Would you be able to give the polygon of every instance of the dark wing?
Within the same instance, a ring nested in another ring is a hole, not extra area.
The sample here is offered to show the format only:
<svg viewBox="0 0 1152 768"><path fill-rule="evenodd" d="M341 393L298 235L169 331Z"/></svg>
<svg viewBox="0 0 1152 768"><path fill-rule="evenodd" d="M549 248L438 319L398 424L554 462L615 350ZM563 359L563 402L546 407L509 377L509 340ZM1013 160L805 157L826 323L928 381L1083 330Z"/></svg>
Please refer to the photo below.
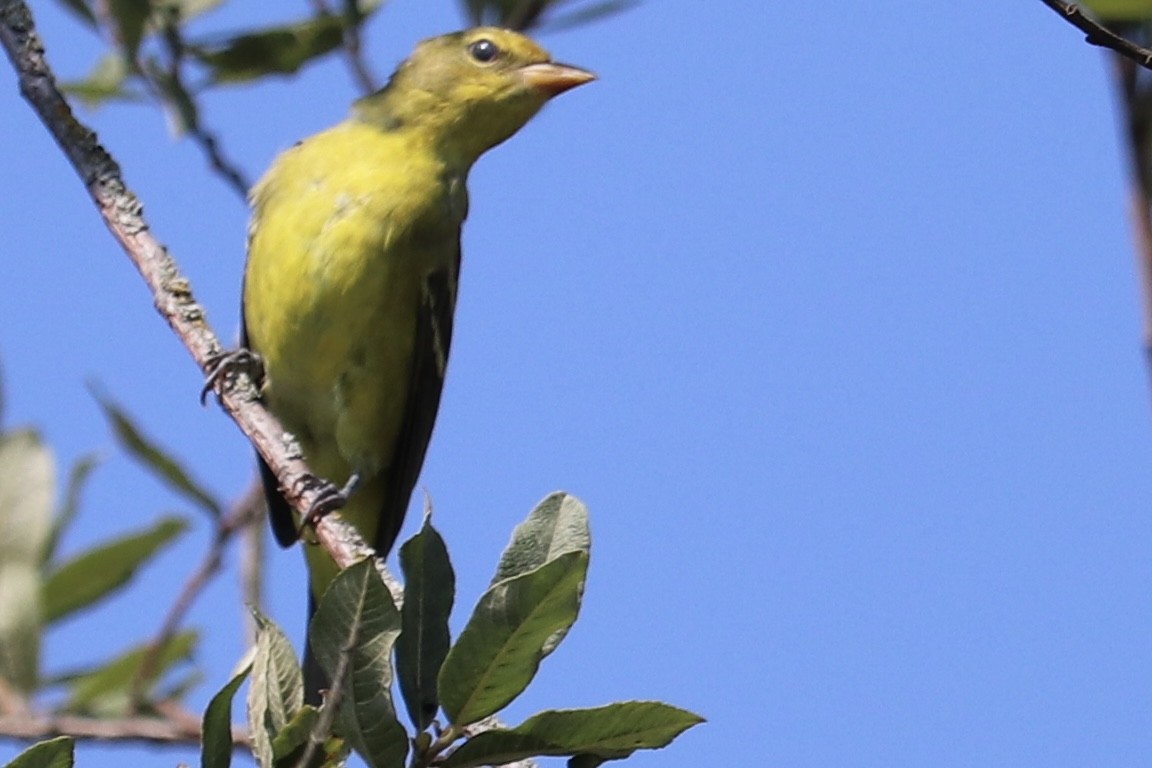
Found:
<svg viewBox="0 0 1152 768"><path fill-rule="evenodd" d="M394 446L376 539L372 544L378 556L385 557L390 550L399 532L415 485L419 476L438 410L451 340L460 258L458 245L456 258L450 267L434 271L428 275L423 286L413 350L413 360L404 420Z"/></svg>

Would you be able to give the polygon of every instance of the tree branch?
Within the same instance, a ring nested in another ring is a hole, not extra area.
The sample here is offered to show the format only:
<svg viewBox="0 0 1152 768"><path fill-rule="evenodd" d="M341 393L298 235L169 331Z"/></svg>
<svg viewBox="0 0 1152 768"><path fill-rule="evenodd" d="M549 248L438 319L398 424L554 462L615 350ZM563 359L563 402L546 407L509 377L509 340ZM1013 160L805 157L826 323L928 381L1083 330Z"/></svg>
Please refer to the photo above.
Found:
<svg viewBox="0 0 1152 768"><path fill-rule="evenodd" d="M223 352L223 346L207 322L204 310L194 299L189 281L183 276L163 245L153 236L143 216L141 203L124 182L118 164L98 142L94 132L78 121L56 85L27 4L18 0L0 0L0 42L17 72L21 94L34 109L80 177L103 220L150 288L156 309L184 344L203 373ZM243 369L230 372L216 382L220 403L274 471L290 505L305 514L323 493L323 485L312 474L282 426L258 399L258 388ZM325 516L315 525L317 538L342 569L373 552L337 512Z"/></svg>
<svg viewBox="0 0 1152 768"><path fill-rule="evenodd" d="M1060 0L1040 0L1046 5L1061 15L1071 24L1086 34L1086 42L1112 50L1145 68L1152 69L1152 50L1140 46L1113 32L1087 15L1077 5Z"/></svg>
<svg viewBox="0 0 1152 768"><path fill-rule="evenodd" d="M183 746L199 744L201 739L200 729L175 720L146 717L137 717L117 719L104 719L67 715L29 716L0 716L0 737L24 740L42 740L64 735L80 740L112 740L120 742L140 742L154 745ZM233 730L233 743L240 748L249 746L247 734L238 728Z"/></svg>

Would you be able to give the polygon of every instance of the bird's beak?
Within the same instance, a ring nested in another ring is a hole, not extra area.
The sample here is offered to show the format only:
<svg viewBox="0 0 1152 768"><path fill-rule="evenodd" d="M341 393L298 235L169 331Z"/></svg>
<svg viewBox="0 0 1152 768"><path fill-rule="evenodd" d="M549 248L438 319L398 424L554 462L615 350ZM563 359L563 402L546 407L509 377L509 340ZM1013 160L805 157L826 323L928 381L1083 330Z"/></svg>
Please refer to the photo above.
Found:
<svg viewBox="0 0 1152 768"><path fill-rule="evenodd" d="M546 93L549 98L596 79L594 74L581 68L559 63L548 62L528 65L520 69L520 74L524 81L531 87Z"/></svg>

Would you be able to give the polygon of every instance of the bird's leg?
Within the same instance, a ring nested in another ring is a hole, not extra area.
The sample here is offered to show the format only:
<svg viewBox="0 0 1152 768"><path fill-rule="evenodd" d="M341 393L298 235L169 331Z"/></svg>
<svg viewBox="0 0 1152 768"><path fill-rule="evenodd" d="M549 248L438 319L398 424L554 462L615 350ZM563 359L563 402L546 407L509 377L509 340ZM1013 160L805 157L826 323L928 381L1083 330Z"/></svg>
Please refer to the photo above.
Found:
<svg viewBox="0 0 1152 768"><path fill-rule="evenodd" d="M244 346L239 348L211 356L206 362L206 374L199 398L201 405L205 405L208 394L219 386L222 380L230 374L245 372L251 380L254 386L258 389L262 386L265 374L263 362L259 355Z"/></svg>
<svg viewBox="0 0 1152 768"><path fill-rule="evenodd" d="M311 484L319 484L318 494L306 513L302 518L299 534L306 528L313 527L327 514L343 507L358 487L361 481L361 475L357 473L352 473L342 488L310 474L302 481Z"/></svg>

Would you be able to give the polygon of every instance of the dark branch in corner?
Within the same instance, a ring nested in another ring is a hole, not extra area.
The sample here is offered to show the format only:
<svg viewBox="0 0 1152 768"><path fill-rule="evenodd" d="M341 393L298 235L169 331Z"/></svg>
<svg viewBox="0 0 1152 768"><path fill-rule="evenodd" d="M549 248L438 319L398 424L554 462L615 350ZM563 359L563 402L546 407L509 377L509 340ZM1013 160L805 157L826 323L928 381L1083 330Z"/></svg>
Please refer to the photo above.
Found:
<svg viewBox="0 0 1152 768"><path fill-rule="evenodd" d="M194 299L190 284L162 244L153 236L143 216L141 202L125 185L118 164L98 142L94 133L78 121L56 85L26 3L15 0L0 0L0 41L18 74L20 91L48 129L80 177L109 230L136 267L150 289L156 309L182 341L203 373L208 370L224 348L207 322L203 308ZM288 501L301 512L308 511L324 491L299 455L291 451L284 428L259 401L257 388L242 369L217 380L220 403L276 473ZM342 568L372 552L354 530L336 513L324 516L315 526L316 538Z"/></svg>
<svg viewBox="0 0 1152 768"><path fill-rule="evenodd" d="M1061 15L1070 23L1086 34L1086 41L1090 44L1110 49L1147 69L1152 69L1152 50L1142 47L1115 33L1090 17L1076 5L1062 0L1040 0L1046 5Z"/></svg>

